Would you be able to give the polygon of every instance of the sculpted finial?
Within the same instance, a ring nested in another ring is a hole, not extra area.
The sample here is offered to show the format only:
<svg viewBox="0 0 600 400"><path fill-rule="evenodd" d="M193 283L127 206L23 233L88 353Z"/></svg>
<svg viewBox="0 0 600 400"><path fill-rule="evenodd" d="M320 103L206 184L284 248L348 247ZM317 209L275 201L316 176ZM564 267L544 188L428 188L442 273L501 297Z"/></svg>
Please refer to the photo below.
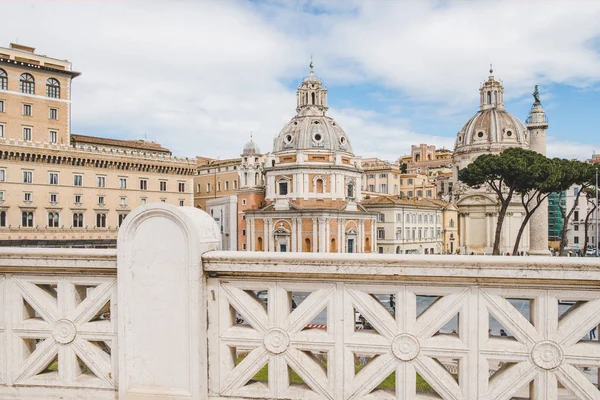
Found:
<svg viewBox="0 0 600 400"><path fill-rule="evenodd" d="M313 57L311 54L311 60L309 65L310 69L311 74L313 71L314 73L313 69L314 65L313 61Z"/></svg>
<svg viewBox="0 0 600 400"><path fill-rule="evenodd" d="M490 63L490 69L489 72L491 76L493 74L493 70L492 63Z"/></svg>

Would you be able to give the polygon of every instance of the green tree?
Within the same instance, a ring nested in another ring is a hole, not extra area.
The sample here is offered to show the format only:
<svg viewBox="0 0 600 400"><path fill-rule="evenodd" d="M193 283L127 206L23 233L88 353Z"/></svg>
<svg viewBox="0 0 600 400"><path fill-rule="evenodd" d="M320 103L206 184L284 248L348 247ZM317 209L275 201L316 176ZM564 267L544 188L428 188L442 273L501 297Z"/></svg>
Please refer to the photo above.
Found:
<svg viewBox="0 0 600 400"><path fill-rule="evenodd" d="M588 204L584 227L585 231L584 236L584 244L583 255L586 256L589 243L589 235L588 231L590 223L590 219L597 207L596 201L596 197L595 188L589 187L585 191L586 200ZM594 247L597 248L597 243L594 243ZM596 237L596 241L598 240Z"/></svg>
<svg viewBox="0 0 600 400"><path fill-rule="evenodd" d="M562 221L561 238L559 252L561 256L565 256L565 248L567 245L567 237L568 223L575 209L578 207L581 194L588 188L594 184L595 174L595 170L592 165L575 160L563 160L559 161L562 174L560 185L559 207L561 214ZM570 190L573 186L577 192L572 207L567 211L566 206L562 206L560 201L565 191Z"/></svg>
<svg viewBox="0 0 600 400"><path fill-rule="evenodd" d="M527 162L527 157L531 151L514 147L516 148L510 148L499 154L483 154L465 168L459 171L459 179L464 183L472 187L477 188L486 185L495 193L500 203L494 241L493 251L493 255L500 255L500 241L503 223L508 208L517 189L522 186L521 181L524 177L522 172L526 170Z"/></svg>
<svg viewBox="0 0 600 400"><path fill-rule="evenodd" d="M400 168L402 174L408 173L407 172L407 164L405 163L401 163Z"/></svg>
<svg viewBox="0 0 600 400"><path fill-rule="evenodd" d="M523 152L523 156L525 163L521 178L517 182L516 194L520 195L521 201L525 211L525 216L518 231L513 250L513 255L518 255L518 250L523 233L530 219L551 193L558 191L560 189L562 175L560 159L549 159L539 153L527 150Z"/></svg>

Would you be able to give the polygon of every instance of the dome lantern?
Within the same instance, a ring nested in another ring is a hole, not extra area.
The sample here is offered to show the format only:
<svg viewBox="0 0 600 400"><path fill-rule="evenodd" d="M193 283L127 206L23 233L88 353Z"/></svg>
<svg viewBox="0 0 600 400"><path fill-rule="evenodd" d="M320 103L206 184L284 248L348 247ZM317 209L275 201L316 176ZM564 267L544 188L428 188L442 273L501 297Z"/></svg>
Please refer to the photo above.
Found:
<svg viewBox="0 0 600 400"><path fill-rule="evenodd" d="M309 65L310 69L309 75L303 79L297 90L297 110L298 115L315 116L324 116L328 109L327 104L327 90L324 86L319 78L314 75L314 64L311 56L311 61Z"/></svg>
<svg viewBox="0 0 600 400"><path fill-rule="evenodd" d="M485 110L489 109L496 108L501 110L504 109L504 88L501 82L496 81L493 75L493 71L492 64L490 64L489 76L487 81L483 83L480 89L480 109Z"/></svg>

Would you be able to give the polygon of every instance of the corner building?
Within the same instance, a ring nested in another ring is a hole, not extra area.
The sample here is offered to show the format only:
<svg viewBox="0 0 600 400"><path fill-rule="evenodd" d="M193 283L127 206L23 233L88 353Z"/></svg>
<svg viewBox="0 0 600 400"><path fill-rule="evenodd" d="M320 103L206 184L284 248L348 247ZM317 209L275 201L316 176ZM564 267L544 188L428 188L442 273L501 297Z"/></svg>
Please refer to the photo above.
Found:
<svg viewBox="0 0 600 400"><path fill-rule="evenodd" d="M375 248L375 214L367 211L356 201L361 198L361 159L353 154L349 138L344 131L327 113L327 91L320 79L314 75L311 62L310 74L302 81L297 90L297 103L296 114L283 128L274 141L273 150L266 158L264 167L265 181L264 207L246 211L246 249L252 251L284 252L288 251L348 253L372 252Z"/></svg>

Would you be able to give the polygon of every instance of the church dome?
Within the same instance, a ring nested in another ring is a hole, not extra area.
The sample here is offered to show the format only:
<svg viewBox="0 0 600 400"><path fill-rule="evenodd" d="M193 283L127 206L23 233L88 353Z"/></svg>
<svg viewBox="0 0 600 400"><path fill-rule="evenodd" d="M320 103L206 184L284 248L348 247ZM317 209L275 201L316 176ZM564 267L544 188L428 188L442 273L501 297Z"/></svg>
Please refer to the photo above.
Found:
<svg viewBox="0 0 600 400"><path fill-rule="evenodd" d="M244 147L242 155L244 156L260 154L260 150L257 144L251 139Z"/></svg>
<svg viewBox="0 0 600 400"><path fill-rule="evenodd" d="M454 154L474 152L499 152L508 147L520 147L529 148L528 132L522 122L504 109L503 96L504 89L501 83L497 81L490 75L488 81L484 83L480 89L480 109L462 128L457 135Z"/></svg>
<svg viewBox="0 0 600 400"><path fill-rule="evenodd" d="M314 75L312 61L310 73L300 84L297 90L297 115L286 124L274 141L273 152L295 149L322 149L352 153L352 148L345 132L333 119L326 115L327 109L327 90L319 78Z"/></svg>

